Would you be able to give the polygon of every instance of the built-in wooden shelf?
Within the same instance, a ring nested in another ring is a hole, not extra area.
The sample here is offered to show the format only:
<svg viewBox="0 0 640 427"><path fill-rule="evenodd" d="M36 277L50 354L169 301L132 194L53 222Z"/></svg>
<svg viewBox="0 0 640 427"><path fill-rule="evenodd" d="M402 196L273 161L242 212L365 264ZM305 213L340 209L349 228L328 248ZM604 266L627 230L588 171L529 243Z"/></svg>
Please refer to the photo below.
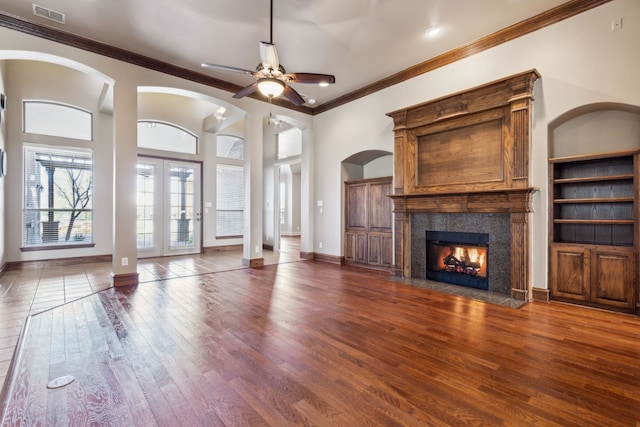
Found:
<svg viewBox="0 0 640 427"><path fill-rule="evenodd" d="M595 203L612 203L629 202L633 203L634 200L633 197L614 197L612 198L586 198L564 199L566 198L560 199L554 199L554 203L559 204L572 204Z"/></svg>
<svg viewBox="0 0 640 427"><path fill-rule="evenodd" d="M554 219L554 224L591 224L598 225L596 224L611 225L633 225L635 220L615 220L609 219L605 220L587 219Z"/></svg>
<svg viewBox="0 0 640 427"><path fill-rule="evenodd" d="M636 261L638 244L636 223L638 216L637 195L638 151L630 151L549 159L550 199L550 290L551 298L631 312L635 311L635 295L637 287Z"/></svg>
<svg viewBox="0 0 640 427"><path fill-rule="evenodd" d="M597 182L602 181L625 180L634 180L634 174L620 174L622 175L598 176L591 176L575 178L562 178L554 179L554 184L582 183Z"/></svg>

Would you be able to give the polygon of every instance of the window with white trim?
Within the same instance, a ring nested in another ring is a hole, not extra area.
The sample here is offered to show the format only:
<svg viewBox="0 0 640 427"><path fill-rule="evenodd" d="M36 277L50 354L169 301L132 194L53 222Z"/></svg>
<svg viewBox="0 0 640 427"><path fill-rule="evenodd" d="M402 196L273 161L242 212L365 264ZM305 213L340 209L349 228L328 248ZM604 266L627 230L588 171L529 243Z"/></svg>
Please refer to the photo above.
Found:
<svg viewBox="0 0 640 427"><path fill-rule="evenodd" d="M197 154L198 139L196 135L184 128L173 124L159 121L145 120L140 120L137 127L138 131L138 147L174 152L190 154Z"/></svg>
<svg viewBox="0 0 640 427"><path fill-rule="evenodd" d="M91 141L93 132L92 123L92 113L83 109L73 106L51 101L23 100L23 107L24 132L27 133Z"/></svg>
<svg viewBox="0 0 640 427"><path fill-rule="evenodd" d="M226 135L217 135L216 194L216 238L223 238L242 237L244 233L244 208L245 204L244 173L244 142L242 138Z"/></svg>
<svg viewBox="0 0 640 427"><path fill-rule="evenodd" d="M23 151L24 174L23 189L23 250L56 246L93 244L92 215L93 171L93 152L87 149L55 147L37 144L25 144Z"/></svg>

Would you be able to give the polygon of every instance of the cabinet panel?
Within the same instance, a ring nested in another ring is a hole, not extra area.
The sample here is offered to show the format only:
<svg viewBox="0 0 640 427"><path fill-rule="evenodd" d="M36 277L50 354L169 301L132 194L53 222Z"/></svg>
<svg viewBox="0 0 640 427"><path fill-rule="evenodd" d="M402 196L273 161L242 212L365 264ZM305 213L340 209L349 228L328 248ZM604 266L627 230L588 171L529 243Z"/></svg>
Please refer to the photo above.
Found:
<svg viewBox="0 0 640 427"><path fill-rule="evenodd" d="M635 265L633 251L615 251L593 250L592 255L592 276L593 276L591 293L593 302L624 308L633 308L634 303L633 286L635 274Z"/></svg>
<svg viewBox="0 0 640 427"><path fill-rule="evenodd" d="M387 196L391 194L392 182L384 182L380 183L371 183L369 187L369 199L371 202L368 208L369 212L369 231L391 231L392 227L392 210L391 199Z"/></svg>
<svg viewBox="0 0 640 427"><path fill-rule="evenodd" d="M394 242L393 237L391 233L388 233L381 236L381 246L380 250L381 266L386 267L393 267L394 260L393 259L393 252Z"/></svg>
<svg viewBox="0 0 640 427"><path fill-rule="evenodd" d="M348 231L345 235L345 260L348 262L355 262L356 256L356 234Z"/></svg>
<svg viewBox="0 0 640 427"><path fill-rule="evenodd" d="M369 251L368 260L368 265L381 265L381 256L380 252L381 246L381 237L379 234L375 234L371 233L369 236L369 240L368 253Z"/></svg>
<svg viewBox="0 0 640 427"><path fill-rule="evenodd" d="M355 241L356 245L355 252L355 262L360 263L368 263L368 237L366 233L355 233Z"/></svg>
<svg viewBox="0 0 640 427"><path fill-rule="evenodd" d="M573 248L565 246L553 247L551 251L551 290L552 296L562 298L568 298L587 302L590 298L589 273L589 252L579 247Z"/></svg>
<svg viewBox="0 0 640 427"><path fill-rule="evenodd" d="M367 184L352 184L347 187L347 221L346 228L350 230L357 229L366 230L367 226Z"/></svg>

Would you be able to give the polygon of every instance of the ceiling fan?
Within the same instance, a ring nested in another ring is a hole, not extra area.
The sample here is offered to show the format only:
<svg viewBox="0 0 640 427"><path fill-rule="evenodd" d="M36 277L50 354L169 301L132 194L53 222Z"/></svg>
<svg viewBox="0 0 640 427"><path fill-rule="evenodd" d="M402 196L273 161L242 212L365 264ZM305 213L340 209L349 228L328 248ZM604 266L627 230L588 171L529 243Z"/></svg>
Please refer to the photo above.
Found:
<svg viewBox="0 0 640 427"><path fill-rule="evenodd" d="M258 90L270 100L281 95L289 101L298 106L303 104L306 100L288 83L335 84L335 76L326 74L308 73L287 73L284 68L279 62L275 44L273 44L273 0L270 0L270 42L260 42L260 63L254 71L223 65L203 63L202 67L211 68L251 75L256 81L237 92L233 97L238 99L251 94Z"/></svg>

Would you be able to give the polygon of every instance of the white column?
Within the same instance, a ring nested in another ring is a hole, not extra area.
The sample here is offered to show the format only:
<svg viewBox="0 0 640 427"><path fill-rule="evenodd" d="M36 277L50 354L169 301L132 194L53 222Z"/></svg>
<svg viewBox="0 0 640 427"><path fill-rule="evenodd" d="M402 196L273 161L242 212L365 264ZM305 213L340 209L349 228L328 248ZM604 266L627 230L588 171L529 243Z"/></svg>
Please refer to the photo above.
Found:
<svg viewBox="0 0 640 427"><path fill-rule="evenodd" d="M245 118L245 162L245 225L243 241L243 261L247 266L258 267L263 265L262 243L263 229L262 215L263 197L263 118L257 114L248 114Z"/></svg>
<svg viewBox="0 0 640 427"><path fill-rule="evenodd" d="M120 80L115 86L114 95L114 133L113 168L113 279L114 286L138 284L137 263L136 222L136 174L137 152L137 86Z"/></svg>
<svg viewBox="0 0 640 427"><path fill-rule="evenodd" d="M314 253L314 215L315 211L314 194L314 183L313 178L314 174L313 167L313 139L311 131L308 127L302 130L302 145L301 168L301 213L301 241L300 252L310 254Z"/></svg>

